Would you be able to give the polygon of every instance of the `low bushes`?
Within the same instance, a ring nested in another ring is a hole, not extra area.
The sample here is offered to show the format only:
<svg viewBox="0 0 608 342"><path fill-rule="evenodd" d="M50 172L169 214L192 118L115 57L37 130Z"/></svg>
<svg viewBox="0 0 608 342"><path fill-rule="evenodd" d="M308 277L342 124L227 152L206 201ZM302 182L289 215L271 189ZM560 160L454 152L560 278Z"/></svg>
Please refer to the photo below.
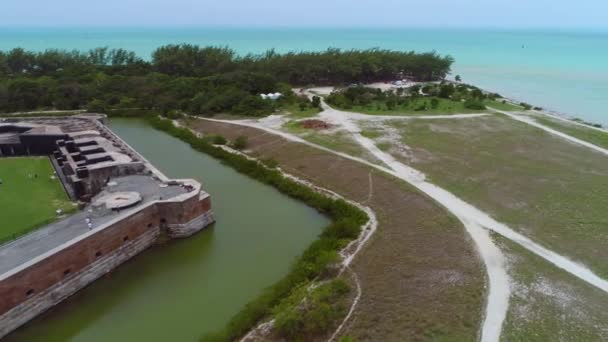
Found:
<svg viewBox="0 0 608 342"><path fill-rule="evenodd" d="M227 141L223 136L219 135L214 135L211 140L212 144L217 145L224 145L228 142Z"/></svg>
<svg viewBox="0 0 608 342"><path fill-rule="evenodd" d="M238 136L233 143L232 147L237 150L241 150L245 149L248 145L248 141L247 137L243 136Z"/></svg>
<svg viewBox="0 0 608 342"><path fill-rule="evenodd" d="M260 296L248 304L238 313L234 316L223 330L203 337L202 341L231 341L239 338L252 328L262 319L271 314L274 307L291 294L294 289L307 283L318 277L328 274L331 265L339 260L337 252L352 240L358 236L360 228L368 219L364 212L343 200L330 198L283 176L280 171L265 166L261 163L214 146L204 139L199 138L188 129L175 127L171 121L155 117L149 117L149 121L154 127L182 140L190 145L195 149L220 160L225 164L244 174L264 183L272 186L288 196L300 200L331 218L332 222L323 232L317 240L311 244L296 261L287 275L277 283L264 291Z"/></svg>
<svg viewBox="0 0 608 342"><path fill-rule="evenodd" d="M303 286L292 292L290 296L284 300L274 309L275 325L276 332L283 337L289 340L293 340L307 336L322 334L334 325L337 320L344 316L346 309L342 302L346 296L350 291L350 286L342 279L336 279L318 286L309 292L308 287Z"/></svg>
<svg viewBox="0 0 608 342"><path fill-rule="evenodd" d="M482 110L486 109L486 107L483 103L482 101L474 99L467 99L464 103L464 107L468 109L477 110Z"/></svg>

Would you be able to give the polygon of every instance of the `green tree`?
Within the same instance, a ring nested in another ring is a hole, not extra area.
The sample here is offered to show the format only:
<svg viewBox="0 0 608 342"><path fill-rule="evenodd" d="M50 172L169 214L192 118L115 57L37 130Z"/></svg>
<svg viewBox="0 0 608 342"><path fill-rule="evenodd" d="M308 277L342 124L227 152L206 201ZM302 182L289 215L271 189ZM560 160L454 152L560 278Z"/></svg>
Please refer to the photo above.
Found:
<svg viewBox="0 0 608 342"><path fill-rule="evenodd" d="M107 113L109 112L109 108L108 104L104 101L99 99L93 99L92 101L88 103L87 107L87 111L93 113Z"/></svg>
<svg viewBox="0 0 608 342"><path fill-rule="evenodd" d="M448 99L454 94L455 90L454 86L453 85L448 83L449 84L442 84L440 87L439 93L438 96L442 98Z"/></svg>
<svg viewBox="0 0 608 342"><path fill-rule="evenodd" d="M41 99L44 93L44 89L36 81L28 79L17 79L9 83L8 88L8 95L9 111L30 110L36 109L42 104Z"/></svg>

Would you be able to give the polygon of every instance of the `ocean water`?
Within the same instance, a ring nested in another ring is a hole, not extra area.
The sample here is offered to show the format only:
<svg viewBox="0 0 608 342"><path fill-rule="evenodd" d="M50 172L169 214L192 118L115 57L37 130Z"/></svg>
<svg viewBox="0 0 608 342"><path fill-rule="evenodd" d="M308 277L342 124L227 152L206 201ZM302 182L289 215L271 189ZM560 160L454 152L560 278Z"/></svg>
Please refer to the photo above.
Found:
<svg viewBox="0 0 608 342"><path fill-rule="evenodd" d="M590 121L608 124L608 31L459 29L350 29L258 28L254 29L236 28L76 28L0 28L0 51L18 47L39 51L49 48L78 49L83 50L101 46L129 49L148 59L153 50L160 45L172 43L189 43L203 45L229 46L241 54L260 53L272 48L280 52L304 50L322 50L332 47L346 49L375 47L401 50L434 51L453 56L456 61L453 67L453 75L460 74L464 81L515 99Z"/></svg>

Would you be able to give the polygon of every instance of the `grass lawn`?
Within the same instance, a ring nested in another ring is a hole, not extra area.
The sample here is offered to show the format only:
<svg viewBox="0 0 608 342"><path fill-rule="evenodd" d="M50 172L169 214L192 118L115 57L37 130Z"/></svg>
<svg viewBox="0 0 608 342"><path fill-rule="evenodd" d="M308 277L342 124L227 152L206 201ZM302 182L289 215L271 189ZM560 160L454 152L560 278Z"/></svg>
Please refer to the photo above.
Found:
<svg viewBox="0 0 608 342"><path fill-rule="evenodd" d="M374 101L368 105L356 105L351 108L340 108L347 111L348 111L374 115L431 115L448 114L475 113L484 112L484 110L478 110L468 109L464 107L464 102L459 102L441 98L435 97L438 101L436 108L431 108L431 99L434 97L420 97L415 99L410 99L408 103L404 105L397 105L392 109L388 109L385 103L378 101ZM416 109L426 103L426 109L422 110L416 110Z"/></svg>
<svg viewBox="0 0 608 342"><path fill-rule="evenodd" d="M572 124L556 119L552 119L545 116L535 116L534 119L539 123L549 127L577 138L588 142L604 148L608 148L608 133L574 124Z"/></svg>
<svg viewBox="0 0 608 342"><path fill-rule="evenodd" d="M73 211L74 208L58 179L53 180L49 178L54 172L48 157L29 157L27 158L0 158L0 178L3 183L0 187L0 243L13 239L55 219L57 209L61 209L65 212Z"/></svg>
<svg viewBox="0 0 608 342"><path fill-rule="evenodd" d="M403 143L409 147L406 153L400 153L399 146L392 146L389 150L393 155L425 173L434 182L541 244L586 265L603 277L608 277L608 200L608 158L587 148L573 144L536 128L501 115L462 120L410 120L406 122L394 122L388 123L399 132Z"/></svg>

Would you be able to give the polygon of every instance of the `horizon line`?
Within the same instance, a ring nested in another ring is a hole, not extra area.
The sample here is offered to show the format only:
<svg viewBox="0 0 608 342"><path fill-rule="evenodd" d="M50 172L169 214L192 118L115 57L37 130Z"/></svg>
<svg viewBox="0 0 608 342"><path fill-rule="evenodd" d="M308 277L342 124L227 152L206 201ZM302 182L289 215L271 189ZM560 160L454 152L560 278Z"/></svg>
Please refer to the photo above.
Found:
<svg viewBox="0 0 608 342"><path fill-rule="evenodd" d="M106 25L102 24L98 25L84 24L14 24L6 25L0 24L0 28L7 29L27 29L60 28L113 29L170 29L300 29L313 30L336 29L361 30L386 29L422 29L431 30L452 29L473 30L477 29L494 30L549 30L553 31L558 30L589 30L608 31L608 26L552 26L548 25L544 26L540 25L529 26L521 25L512 26L494 25L390 25L298 25L221 25L157 24L144 24L136 25L132 24L124 25Z"/></svg>

